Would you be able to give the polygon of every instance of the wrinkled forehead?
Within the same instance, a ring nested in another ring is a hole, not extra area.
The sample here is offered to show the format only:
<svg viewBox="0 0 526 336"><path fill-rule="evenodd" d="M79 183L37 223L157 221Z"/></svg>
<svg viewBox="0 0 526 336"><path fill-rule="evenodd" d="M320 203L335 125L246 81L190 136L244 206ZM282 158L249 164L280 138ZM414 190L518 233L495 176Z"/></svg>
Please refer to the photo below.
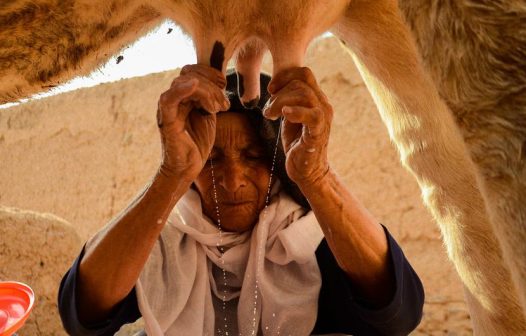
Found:
<svg viewBox="0 0 526 336"><path fill-rule="evenodd" d="M253 126L244 112L222 112L217 114L217 121L215 147L240 149L252 146L258 146L262 145L262 142Z"/></svg>

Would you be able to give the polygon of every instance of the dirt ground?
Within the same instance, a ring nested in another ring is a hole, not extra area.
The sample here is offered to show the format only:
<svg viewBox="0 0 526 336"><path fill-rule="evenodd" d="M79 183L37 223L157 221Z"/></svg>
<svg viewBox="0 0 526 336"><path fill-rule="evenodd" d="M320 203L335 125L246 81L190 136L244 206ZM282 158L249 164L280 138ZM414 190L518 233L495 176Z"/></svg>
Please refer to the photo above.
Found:
<svg viewBox="0 0 526 336"><path fill-rule="evenodd" d="M0 110L0 205L54 214L71 224L84 241L125 207L155 173L160 159L160 143L155 120L157 99L178 72L173 71L101 85L31 102L5 110ZM319 41L310 48L306 63L313 69L321 86L333 105L335 113L329 150L331 164L351 189L390 231L397 240L424 283L426 294L425 310L422 322L413 335L471 335L472 329L459 279L445 253L439 230L422 204L420 192L414 179L401 166L399 158L367 90L350 58L339 46L335 39L325 39ZM35 335L27 329L21 329L20 336ZM58 289L59 283L54 280L48 285ZM19 244L31 244L28 240L21 238ZM33 255L35 264L40 260L38 255ZM48 271L64 273L64 269ZM50 323L60 323L56 317ZM2 274L7 278L16 274Z"/></svg>

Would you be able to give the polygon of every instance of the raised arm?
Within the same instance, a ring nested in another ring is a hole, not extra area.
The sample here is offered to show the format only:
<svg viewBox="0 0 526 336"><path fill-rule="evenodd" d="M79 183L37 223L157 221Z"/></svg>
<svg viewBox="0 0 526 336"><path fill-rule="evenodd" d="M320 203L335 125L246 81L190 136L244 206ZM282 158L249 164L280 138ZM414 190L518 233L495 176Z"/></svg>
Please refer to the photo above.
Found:
<svg viewBox="0 0 526 336"><path fill-rule="evenodd" d="M309 68L294 68L276 75L268 87L273 97L272 102L265 112L268 117L283 115L285 119L282 129L282 140L287 157L286 166L289 175L298 185L308 200L324 233L329 246L339 265L351 278L358 292L367 300L377 306L382 306L390 300L394 291L394 280L393 271L388 259L388 244L384 230L379 223L347 188L334 172L330 169L327 158L327 147L332 117L332 108L323 92L320 90L312 73Z"/></svg>
<svg viewBox="0 0 526 336"><path fill-rule="evenodd" d="M215 139L215 112L228 109L229 103L222 93L226 81L221 73L211 68L199 65L184 67L179 77L174 80L169 90L162 94L160 98L157 118L162 142L163 156L159 170L150 183L136 199L118 216L92 238L86 246L85 253L80 264L78 278L78 298L77 307L80 321L84 323L104 321L111 313L113 308L129 294L135 284L155 242L164 226L169 213L197 176L205 163ZM203 109L211 113L204 113L198 109Z"/></svg>

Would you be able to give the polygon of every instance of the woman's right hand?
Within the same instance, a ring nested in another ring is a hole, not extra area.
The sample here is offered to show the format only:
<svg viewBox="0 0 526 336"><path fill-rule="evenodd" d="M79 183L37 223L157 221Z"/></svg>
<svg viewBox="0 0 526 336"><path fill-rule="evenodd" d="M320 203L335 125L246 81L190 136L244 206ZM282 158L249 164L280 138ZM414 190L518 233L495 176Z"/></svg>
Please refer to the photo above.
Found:
<svg viewBox="0 0 526 336"><path fill-rule="evenodd" d="M215 141L216 127L216 112L228 110L229 102L223 93L227 81L222 73L211 67L203 65L186 65L181 71L179 76L173 81L169 90L161 94L158 104L157 118L162 144L162 158L160 173L166 176L182 178L190 182L196 178L204 166Z"/></svg>
<svg viewBox="0 0 526 336"><path fill-rule="evenodd" d="M78 315L81 322L89 324L107 320L118 305L132 290L164 226L166 219L178 200L186 191L189 183L197 177L207 159L215 140L216 120L216 112L229 109L229 104L222 91L226 84L225 78L219 71L203 65L190 65L183 68L180 75L172 83L170 89L163 93L159 100L157 117L162 141L163 158L159 172L167 177L172 182L174 177L182 188L176 188L170 183L165 183L166 179L156 176L141 194L120 214L93 238L86 248L80 264L77 279L77 296ZM60 300L67 303L62 307L69 307L72 298L67 297Z"/></svg>

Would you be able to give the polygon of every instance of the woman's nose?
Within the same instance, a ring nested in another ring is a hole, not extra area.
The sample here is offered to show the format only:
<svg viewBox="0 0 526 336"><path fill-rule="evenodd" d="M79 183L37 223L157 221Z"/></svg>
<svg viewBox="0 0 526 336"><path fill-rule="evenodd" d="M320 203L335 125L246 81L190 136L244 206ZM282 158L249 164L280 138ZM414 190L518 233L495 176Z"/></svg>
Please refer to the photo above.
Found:
<svg viewBox="0 0 526 336"><path fill-rule="evenodd" d="M245 170L244 166L240 163L236 162L230 162L224 166L226 166L220 180L220 184L226 191L231 192L235 192L240 188L246 186L247 182L245 174Z"/></svg>

